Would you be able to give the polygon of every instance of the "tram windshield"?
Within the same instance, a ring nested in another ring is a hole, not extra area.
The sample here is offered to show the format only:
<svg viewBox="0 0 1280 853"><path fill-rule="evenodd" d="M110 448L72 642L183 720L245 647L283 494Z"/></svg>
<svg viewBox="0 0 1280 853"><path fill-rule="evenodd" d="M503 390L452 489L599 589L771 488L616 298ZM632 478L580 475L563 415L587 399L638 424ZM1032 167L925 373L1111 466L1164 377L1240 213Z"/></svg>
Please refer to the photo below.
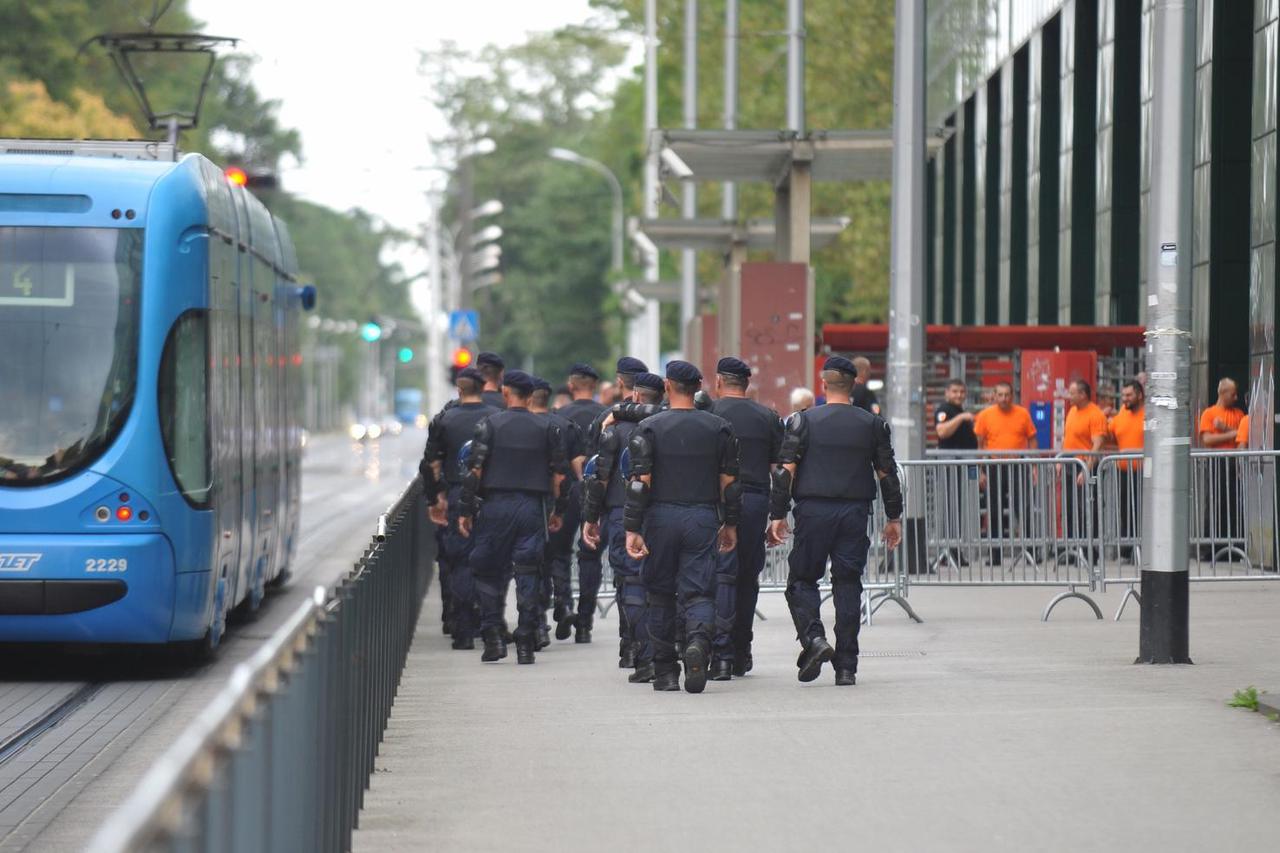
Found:
<svg viewBox="0 0 1280 853"><path fill-rule="evenodd" d="M140 229L0 226L0 486L33 486L63 477L91 463L108 445L126 419L135 394L143 233Z"/></svg>

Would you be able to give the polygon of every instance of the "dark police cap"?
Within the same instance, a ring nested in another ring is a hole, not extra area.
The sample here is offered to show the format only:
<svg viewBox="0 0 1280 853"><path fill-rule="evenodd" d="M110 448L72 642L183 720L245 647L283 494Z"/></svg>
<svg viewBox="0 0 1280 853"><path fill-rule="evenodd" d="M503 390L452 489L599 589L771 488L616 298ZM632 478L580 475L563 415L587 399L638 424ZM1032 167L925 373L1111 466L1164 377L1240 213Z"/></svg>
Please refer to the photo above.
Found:
<svg viewBox="0 0 1280 853"><path fill-rule="evenodd" d="M469 379L483 384L485 379L482 373L474 367L468 366L458 371L457 375L457 379Z"/></svg>
<svg viewBox="0 0 1280 853"><path fill-rule="evenodd" d="M645 371L638 373L635 377L635 386L639 388L643 388L662 392L665 387L663 378L653 373Z"/></svg>
<svg viewBox="0 0 1280 853"><path fill-rule="evenodd" d="M475 362L477 366L485 366L494 367L501 369L505 367L504 361L498 354L487 351L483 351L478 354Z"/></svg>
<svg viewBox="0 0 1280 853"><path fill-rule="evenodd" d="M585 363L576 363L569 369L569 375L574 376L583 376L588 377L594 380L599 380L599 373L590 365Z"/></svg>
<svg viewBox="0 0 1280 853"><path fill-rule="evenodd" d="M823 371L836 371L847 374L853 377L857 377L857 370L852 361L842 356L831 356L824 361Z"/></svg>
<svg viewBox="0 0 1280 853"><path fill-rule="evenodd" d="M531 378L533 391L543 391L549 394L552 390L549 382L545 379L539 376L532 376Z"/></svg>
<svg viewBox="0 0 1280 853"><path fill-rule="evenodd" d="M751 369L745 362L735 357L729 356L720 359L717 364L716 372L719 374L749 379L751 375Z"/></svg>
<svg viewBox="0 0 1280 853"><path fill-rule="evenodd" d="M701 382L703 377L698 368L689 362L678 360L673 360L666 365L666 378L684 384L692 384Z"/></svg>
<svg viewBox="0 0 1280 853"><path fill-rule="evenodd" d="M509 387L522 396L527 396L532 393L534 386L533 378L528 374L520 370L512 370L506 372L503 379L503 385Z"/></svg>
<svg viewBox="0 0 1280 853"><path fill-rule="evenodd" d="M636 375L647 373L648 369L644 362L636 358L628 356L623 356L617 360L616 367L616 373L624 375Z"/></svg>

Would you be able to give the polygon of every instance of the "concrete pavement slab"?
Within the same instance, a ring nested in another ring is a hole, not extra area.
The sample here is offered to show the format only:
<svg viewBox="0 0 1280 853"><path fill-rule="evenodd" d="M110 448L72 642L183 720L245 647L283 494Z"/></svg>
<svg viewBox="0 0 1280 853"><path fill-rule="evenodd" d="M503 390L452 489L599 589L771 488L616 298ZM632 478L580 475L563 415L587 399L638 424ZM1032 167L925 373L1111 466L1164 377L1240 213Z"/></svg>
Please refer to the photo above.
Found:
<svg viewBox="0 0 1280 853"><path fill-rule="evenodd" d="M1269 849L1280 830L1280 726L1224 704L1243 685L1280 683L1280 584L1197 585L1192 595L1192 667L1136 666L1137 612L1132 606L1122 622L1096 621L1083 604L1065 603L1046 624L1038 616L1051 591L1042 589L920 589L910 596L926 623L914 625L889 605L863 633L864 657L856 688L835 688L829 667L813 685L796 682L794 633L781 596L763 596L753 674L729 683L710 683L704 695L663 694L628 683L616 664L616 618L597 621L594 645L553 644L533 666L479 663L479 652L452 652L439 629L439 604L433 593L426 606L355 837L354 850L579 851L854 849L932 851ZM1115 612L1121 593L1100 596L1103 612Z"/></svg>

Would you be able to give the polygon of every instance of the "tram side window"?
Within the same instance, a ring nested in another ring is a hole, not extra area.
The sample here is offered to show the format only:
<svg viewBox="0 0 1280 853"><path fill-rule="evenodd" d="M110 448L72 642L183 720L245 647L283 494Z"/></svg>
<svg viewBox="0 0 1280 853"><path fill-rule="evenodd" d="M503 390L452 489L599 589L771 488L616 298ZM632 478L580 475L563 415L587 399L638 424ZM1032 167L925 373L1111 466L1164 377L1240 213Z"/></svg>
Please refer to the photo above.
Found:
<svg viewBox="0 0 1280 853"><path fill-rule="evenodd" d="M205 311L189 311L176 322L166 343L159 378L159 405L161 429L166 452L175 480L184 496L193 506L208 506L211 484L209 457L207 392L208 388L208 319Z"/></svg>

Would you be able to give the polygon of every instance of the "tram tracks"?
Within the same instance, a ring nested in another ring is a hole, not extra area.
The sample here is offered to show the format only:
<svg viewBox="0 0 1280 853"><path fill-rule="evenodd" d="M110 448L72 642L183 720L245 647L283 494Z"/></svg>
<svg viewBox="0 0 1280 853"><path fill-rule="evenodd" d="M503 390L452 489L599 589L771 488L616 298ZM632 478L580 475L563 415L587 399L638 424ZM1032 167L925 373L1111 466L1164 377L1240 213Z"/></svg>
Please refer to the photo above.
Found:
<svg viewBox="0 0 1280 853"><path fill-rule="evenodd" d="M95 697L106 684L99 682L88 682L71 688L62 699L34 718L0 740L0 769L15 758L45 734L56 727Z"/></svg>

